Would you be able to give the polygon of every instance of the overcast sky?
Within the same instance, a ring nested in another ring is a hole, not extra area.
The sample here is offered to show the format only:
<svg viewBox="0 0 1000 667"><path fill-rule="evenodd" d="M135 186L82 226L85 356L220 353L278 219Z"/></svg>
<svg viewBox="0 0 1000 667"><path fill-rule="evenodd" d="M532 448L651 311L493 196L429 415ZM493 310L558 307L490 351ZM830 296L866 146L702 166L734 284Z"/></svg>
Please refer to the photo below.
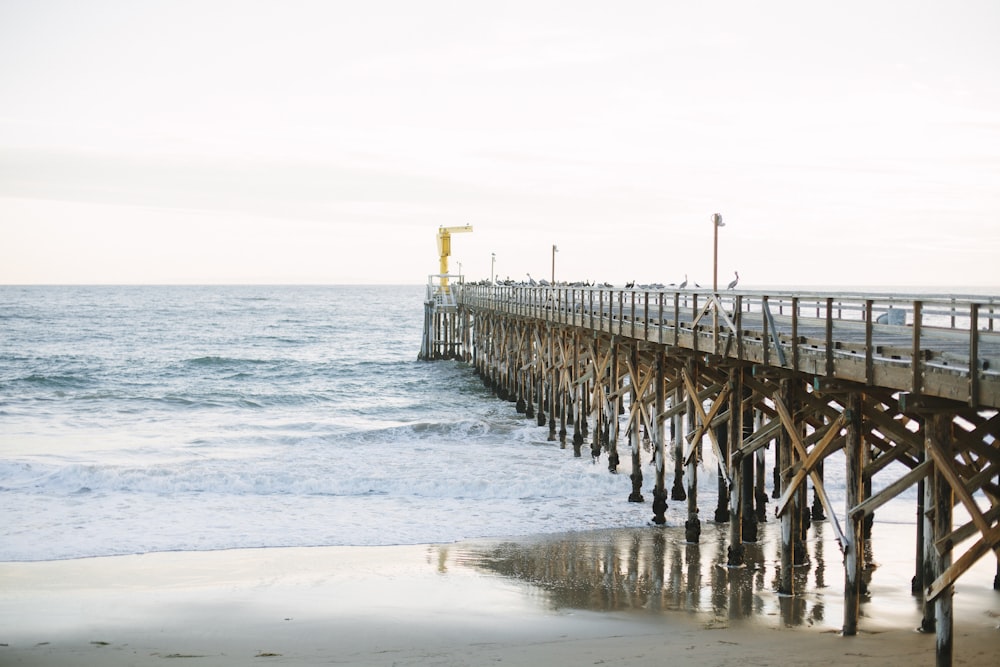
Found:
<svg viewBox="0 0 1000 667"><path fill-rule="evenodd" d="M712 282L712 213L720 212L720 283L740 270L743 285L1000 286L1000 1L681 1L193 0L0 0L0 283L421 283L438 270L435 240L438 226L474 225L474 233L453 236L452 270L475 280L488 278L494 252L500 277L549 277L554 243L557 279L617 282Z"/></svg>

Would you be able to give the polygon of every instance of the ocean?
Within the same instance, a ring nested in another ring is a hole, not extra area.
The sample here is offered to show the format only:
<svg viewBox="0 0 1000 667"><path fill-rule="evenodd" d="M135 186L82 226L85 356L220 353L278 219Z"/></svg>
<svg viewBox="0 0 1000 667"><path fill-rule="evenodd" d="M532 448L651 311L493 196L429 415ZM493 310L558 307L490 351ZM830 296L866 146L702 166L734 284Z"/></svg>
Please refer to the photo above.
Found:
<svg viewBox="0 0 1000 667"><path fill-rule="evenodd" d="M608 472L605 456L597 463L547 440L548 432L490 393L468 365L455 361L419 362L424 286L1 286L0 305L0 561L37 561L165 551L301 546L360 546L447 543L459 540L649 526L652 515L652 466L644 471L646 504L628 503L630 460L625 454L617 475ZM700 476L702 516L710 516L716 497L715 461L707 451ZM913 489L879 512L879 520L913 522L916 514ZM844 505L842 465L826 464L828 491L836 507ZM669 501L668 526L684 526L686 503Z"/></svg>

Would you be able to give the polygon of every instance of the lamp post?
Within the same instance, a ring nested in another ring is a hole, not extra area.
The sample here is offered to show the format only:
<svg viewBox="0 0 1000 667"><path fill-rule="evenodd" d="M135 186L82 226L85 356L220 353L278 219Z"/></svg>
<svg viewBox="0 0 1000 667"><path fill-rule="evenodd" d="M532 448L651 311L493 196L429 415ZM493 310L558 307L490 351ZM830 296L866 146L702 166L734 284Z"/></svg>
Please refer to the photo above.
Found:
<svg viewBox="0 0 1000 667"><path fill-rule="evenodd" d="M713 243L713 292L718 294L718 282L717 278L718 266L718 232L719 228L724 226L721 214L715 213L713 217L714 245Z"/></svg>
<svg viewBox="0 0 1000 667"><path fill-rule="evenodd" d="M558 250L557 246L554 243L552 246L552 263L551 282L554 287L555 285L555 255Z"/></svg>
<svg viewBox="0 0 1000 667"><path fill-rule="evenodd" d="M491 254L491 265L490 284L493 285L495 284L495 264L496 256L495 252Z"/></svg>

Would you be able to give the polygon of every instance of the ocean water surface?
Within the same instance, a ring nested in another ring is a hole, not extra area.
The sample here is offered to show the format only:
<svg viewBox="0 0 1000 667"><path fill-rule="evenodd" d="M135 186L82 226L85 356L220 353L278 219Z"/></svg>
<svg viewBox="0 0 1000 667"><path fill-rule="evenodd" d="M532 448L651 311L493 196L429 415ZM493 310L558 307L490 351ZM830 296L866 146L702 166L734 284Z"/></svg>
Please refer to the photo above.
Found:
<svg viewBox="0 0 1000 667"><path fill-rule="evenodd" d="M626 503L622 491L627 480L544 441L547 433L518 416L510 404L494 399L464 363L418 361L424 287L5 287L0 293L0 560L40 560L170 550L197 550L272 546L404 544L643 523L649 510Z"/></svg>
<svg viewBox="0 0 1000 667"><path fill-rule="evenodd" d="M648 525L651 516L652 468L644 470L647 504L628 503L630 458L623 455L618 475L608 473L605 457L596 464L546 440L548 434L484 388L470 366L455 361L418 362L423 286L210 286L80 287L2 286L0 300L0 561L44 560L175 550L203 550L254 547L414 544ZM715 460L707 453L699 476L704 506L715 506ZM827 464L828 491L835 503L843 503L843 467ZM667 525L684 526L686 503L670 501ZM891 520L913 521L913 507L904 505L896 514L880 512Z"/></svg>

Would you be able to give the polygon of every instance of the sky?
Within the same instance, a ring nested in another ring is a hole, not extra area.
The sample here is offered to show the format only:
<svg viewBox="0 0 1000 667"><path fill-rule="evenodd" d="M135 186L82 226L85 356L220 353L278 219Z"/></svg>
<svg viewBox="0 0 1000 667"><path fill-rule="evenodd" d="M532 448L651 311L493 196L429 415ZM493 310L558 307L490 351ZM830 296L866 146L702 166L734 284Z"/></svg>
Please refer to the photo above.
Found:
<svg viewBox="0 0 1000 667"><path fill-rule="evenodd" d="M204 0L0 0L0 284L327 283L421 284L438 271L437 228L472 224L474 232L453 235L449 269L468 280L547 278L572 281L712 284L713 214L719 213L719 283L740 272L741 286L1000 286L1000 4L994 0L680 1Z"/></svg>

